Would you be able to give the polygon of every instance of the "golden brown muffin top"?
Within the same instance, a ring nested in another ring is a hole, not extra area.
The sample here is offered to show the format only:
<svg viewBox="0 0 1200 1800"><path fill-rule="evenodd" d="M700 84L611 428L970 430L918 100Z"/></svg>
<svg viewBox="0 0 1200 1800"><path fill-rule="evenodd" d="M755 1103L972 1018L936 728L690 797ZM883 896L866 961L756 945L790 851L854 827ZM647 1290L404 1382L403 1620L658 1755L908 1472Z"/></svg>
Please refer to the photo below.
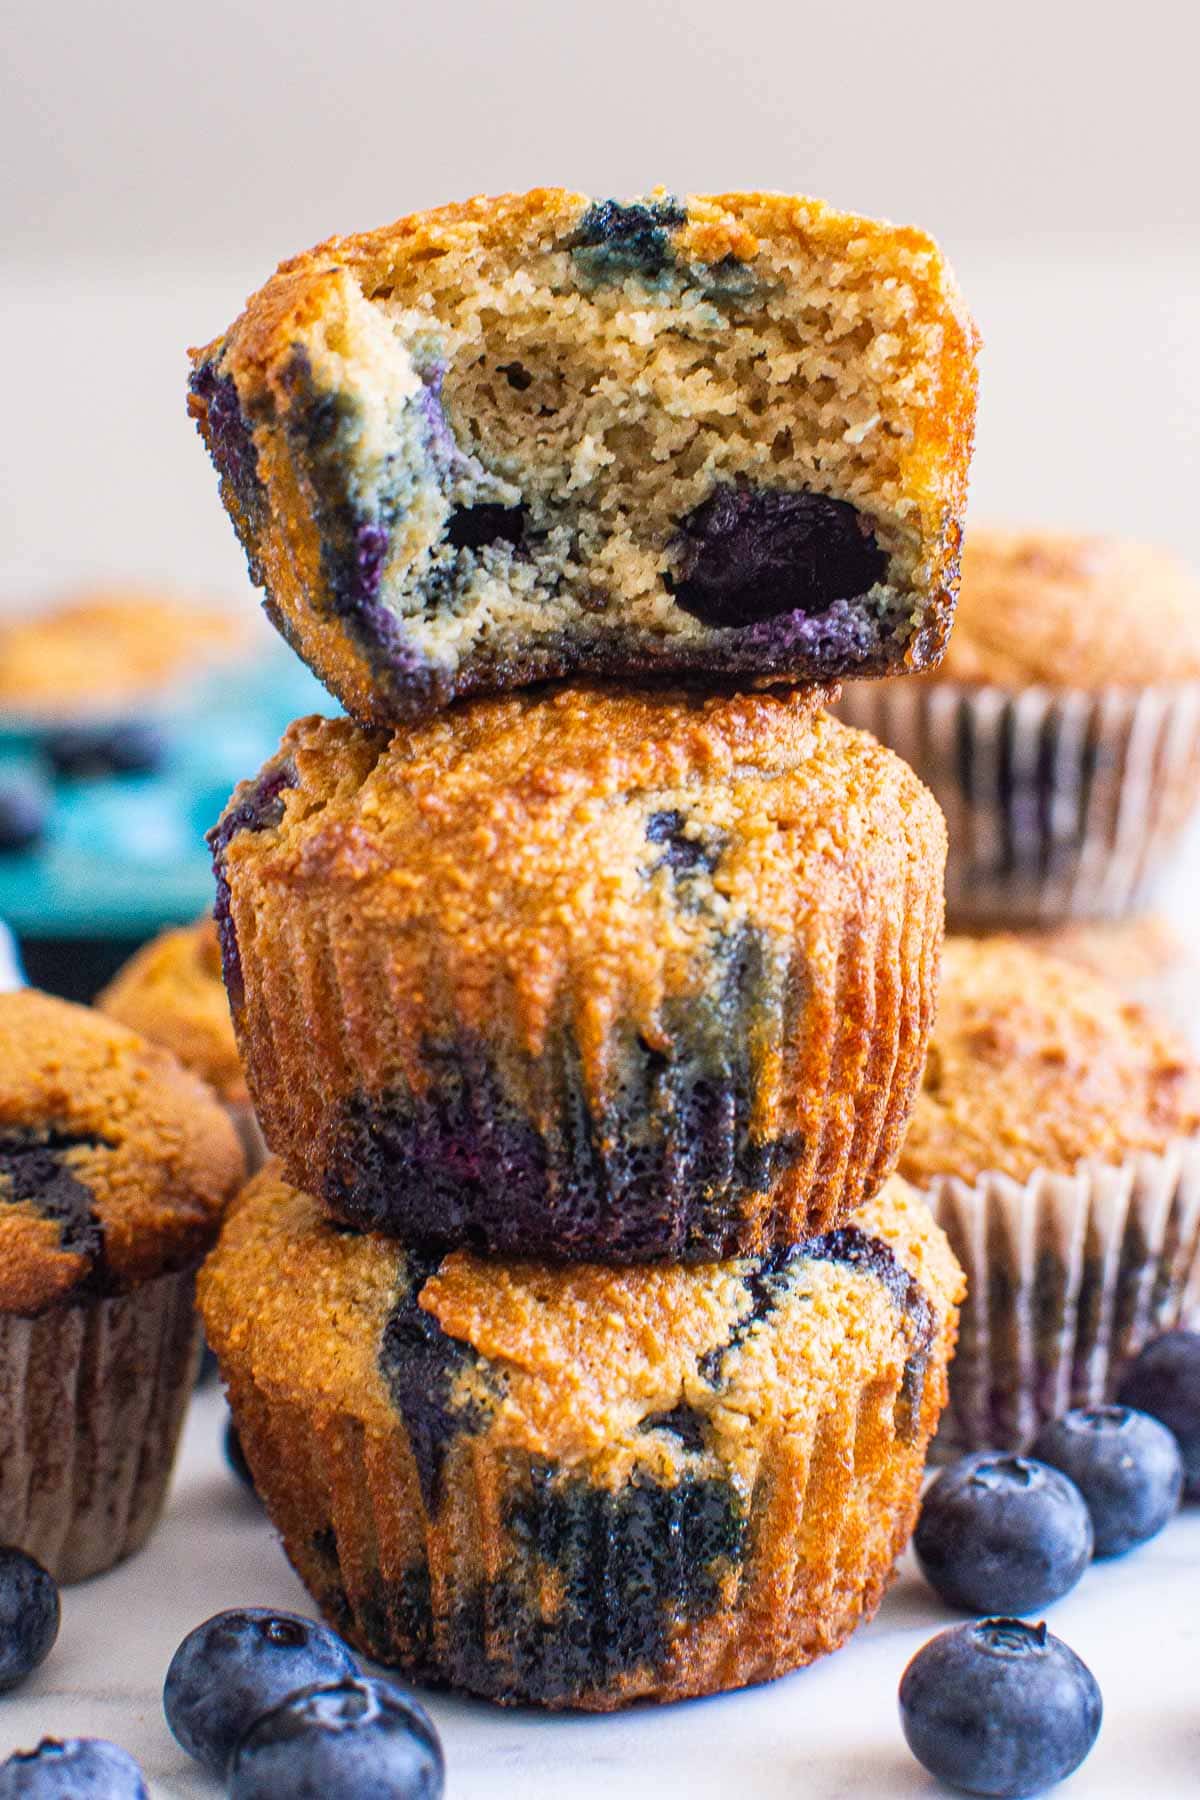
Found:
<svg viewBox="0 0 1200 1800"><path fill-rule="evenodd" d="M652 1422L684 1403L705 1416L705 1439L733 1469L760 1449L764 1431L802 1427L823 1396L830 1359L860 1360L863 1380L912 1354L915 1324L875 1275L837 1260L801 1260L780 1283L773 1306L757 1316L748 1277L763 1268L757 1259L687 1266L666 1263L630 1268L488 1260L462 1251L449 1254L432 1273L409 1265L397 1241L338 1231L316 1199L288 1185L272 1162L236 1200L200 1282L201 1307L210 1339L223 1364L274 1398L326 1416L346 1414L379 1431L395 1427L396 1411L383 1364L385 1326L416 1278L419 1307L447 1336L473 1353L461 1360L452 1402L460 1412L486 1411L488 1448L520 1450L567 1465L587 1461L594 1480L624 1480L633 1461L670 1467L679 1444ZM923 1200L895 1178L856 1216L855 1226L916 1282L933 1313L934 1336L944 1330L961 1294L962 1274Z"/></svg>
<svg viewBox="0 0 1200 1800"><path fill-rule="evenodd" d="M1111 538L973 527L964 540L961 583L955 625L945 657L933 678L1014 687L1036 684L1083 689L1175 682L1200 678L1200 583L1192 571L1164 550Z"/></svg>
<svg viewBox="0 0 1200 1800"><path fill-rule="evenodd" d="M360 933L389 946L390 1048L418 1089L427 1082L418 1035L431 983L451 983L457 1016L492 1040L500 1018L513 1046L536 1057L568 1004L588 1081L600 1092L621 1020L660 1046L663 995L686 996L711 979L712 945L745 924L803 941L810 963L831 975L844 951L847 913L873 919L884 894L900 905L909 886L940 882L945 826L934 801L909 768L871 739L815 711L820 692L702 696L573 687L469 703L414 729L391 734L318 718L296 722L263 775L235 792L222 832L283 781L281 823L235 832L224 854L238 919L319 890L341 942ZM667 817L703 848L720 845L702 904L683 905L648 824Z"/></svg>
<svg viewBox="0 0 1200 1800"><path fill-rule="evenodd" d="M987 939L949 938L945 945L938 1012L920 1094L900 1159L900 1172L918 1187L943 1174L971 1180L996 1170L1023 1182L1039 1170L1070 1174L1087 1158L1114 1165L1138 1150L1162 1151L1171 1139L1200 1131L1200 1066L1182 1041L1101 978L1040 952L1007 935Z"/></svg>
<svg viewBox="0 0 1200 1800"><path fill-rule="evenodd" d="M220 951L214 922L208 915L190 926L165 931L141 947L94 1002L100 1011L173 1052L184 1065L205 1080L228 1105L248 1105L248 1096L222 976Z"/></svg>
<svg viewBox="0 0 1200 1800"><path fill-rule="evenodd" d="M235 1129L207 1087L167 1053L99 1014L29 989L0 996L0 1312L33 1315L63 1300L126 1291L150 1279L198 1264L216 1236L223 1208L245 1173Z"/></svg>
<svg viewBox="0 0 1200 1800"><path fill-rule="evenodd" d="M28 615L0 620L0 714L49 718L103 713L126 705L167 682L234 653L246 640L246 628L226 609L188 605L161 594L120 589L85 592Z"/></svg>

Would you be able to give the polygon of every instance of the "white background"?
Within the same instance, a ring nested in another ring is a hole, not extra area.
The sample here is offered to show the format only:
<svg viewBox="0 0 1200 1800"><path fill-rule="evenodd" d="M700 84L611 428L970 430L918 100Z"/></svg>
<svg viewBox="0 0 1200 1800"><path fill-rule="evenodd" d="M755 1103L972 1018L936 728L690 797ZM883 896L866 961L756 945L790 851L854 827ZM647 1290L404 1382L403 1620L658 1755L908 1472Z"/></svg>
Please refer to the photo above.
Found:
<svg viewBox="0 0 1200 1800"><path fill-rule="evenodd" d="M6 27L0 89L0 337L4 347L0 602L34 597L76 577L133 574L246 597L242 562L184 410L185 346L215 336L277 260L331 233L375 225L414 208L475 192L558 182L622 196L661 182L686 191L757 185L801 190L932 229L949 251L987 339L972 513L1129 532L1193 550L1200 402L1200 242L1196 198L1200 9L1177 0L1111 4L866 0L613 0L585 7L567 0L415 6L412 0L211 0L184 8L174 0L71 0L57 6L20 0Z"/></svg>

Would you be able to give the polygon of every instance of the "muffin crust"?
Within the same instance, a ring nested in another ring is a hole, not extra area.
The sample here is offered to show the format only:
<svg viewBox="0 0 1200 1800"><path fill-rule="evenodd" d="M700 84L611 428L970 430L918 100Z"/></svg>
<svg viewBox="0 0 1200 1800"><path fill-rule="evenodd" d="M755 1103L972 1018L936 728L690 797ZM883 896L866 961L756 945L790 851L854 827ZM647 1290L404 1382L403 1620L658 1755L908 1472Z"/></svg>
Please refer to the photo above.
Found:
<svg viewBox="0 0 1200 1800"><path fill-rule="evenodd" d="M900 1172L918 1187L939 1176L956 1175L969 1182L994 1170L1023 1182L1039 1169L1070 1175L1086 1159L1118 1163L1137 1150L1161 1151L1174 1139L1200 1130L1200 1065L1181 1039L1099 977L1005 936L982 939L948 938L944 948L939 1003L922 1086L900 1158Z"/></svg>
<svg viewBox="0 0 1200 1800"><path fill-rule="evenodd" d="M620 1259L755 1251L834 1225L887 1177L911 1101L929 1024L941 923L942 820L911 772L871 741L814 712L817 694L688 696L582 688L474 703L407 733L366 732L345 721L299 721L260 777L239 789L214 837L227 980L246 1070L265 1135L297 1182L320 1194L348 1221L431 1243L467 1242L510 1253Z"/></svg>
<svg viewBox="0 0 1200 1800"><path fill-rule="evenodd" d="M201 1305L254 1471L293 1561L330 1618L376 1658L501 1699L605 1709L639 1698L669 1699L771 1677L835 1646L876 1604L913 1519L926 1438L940 1412L961 1276L920 1199L894 1181L845 1229L768 1258L709 1265L621 1269L486 1261L464 1251L428 1263L390 1240L339 1232L313 1198L287 1186L272 1164L243 1193L201 1278Z"/></svg>
<svg viewBox="0 0 1200 1800"><path fill-rule="evenodd" d="M194 1267L215 1239L223 1208L243 1176L243 1160L234 1129L209 1090L170 1056L109 1019L31 990L0 995L0 1312L32 1316L66 1299L123 1294L157 1277Z"/></svg>
<svg viewBox="0 0 1200 1800"><path fill-rule="evenodd" d="M220 949L214 920L207 915L190 926L163 932L139 949L95 1001L98 1010L174 1053L185 1066L202 1077L228 1106L248 1105L248 1094L238 1054L231 1016L222 978Z"/></svg>

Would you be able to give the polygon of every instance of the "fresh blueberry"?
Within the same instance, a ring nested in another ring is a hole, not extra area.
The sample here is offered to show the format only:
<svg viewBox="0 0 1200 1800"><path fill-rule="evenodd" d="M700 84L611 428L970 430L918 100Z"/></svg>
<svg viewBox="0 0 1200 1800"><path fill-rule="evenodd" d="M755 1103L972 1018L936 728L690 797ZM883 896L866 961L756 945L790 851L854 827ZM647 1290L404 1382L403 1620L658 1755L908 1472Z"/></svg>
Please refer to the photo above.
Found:
<svg viewBox="0 0 1200 1800"><path fill-rule="evenodd" d="M444 1759L436 1728L422 1707L406 1692L384 1681L363 1678L314 1687L294 1695L254 1724L238 1747L230 1769L230 1800L273 1800L285 1793L293 1800L324 1800L332 1794L355 1800L440 1800L444 1790Z"/></svg>
<svg viewBox="0 0 1200 1800"><path fill-rule="evenodd" d="M1200 1332L1176 1329L1147 1344L1124 1374L1117 1397L1121 1404L1144 1411L1161 1421L1173 1434L1179 1443L1184 1469L1184 1492L1189 1498L1200 1499Z"/></svg>
<svg viewBox="0 0 1200 1800"><path fill-rule="evenodd" d="M100 777L116 774L152 774L162 766L167 753L163 732L153 723L132 720L113 724L64 727L47 734L43 741L44 753L57 775L72 778Z"/></svg>
<svg viewBox="0 0 1200 1800"><path fill-rule="evenodd" d="M255 1492L253 1476L248 1463L233 1419L229 1418L226 1424L224 1435L224 1446L226 1458L229 1466L239 1481L251 1492Z"/></svg>
<svg viewBox="0 0 1200 1800"><path fill-rule="evenodd" d="M1072 1411L1044 1425L1032 1447L1032 1455L1067 1475L1081 1491L1091 1516L1097 1557L1117 1556L1147 1541L1163 1529L1179 1506L1183 1483L1183 1466L1178 1444L1169 1429L1147 1414L1120 1405Z"/></svg>
<svg viewBox="0 0 1200 1800"><path fill-rule="evenodd" d="M946 1603L976 1613L1022 1614L1037 1610L1069 1591L1081 1577L1093 1555L1093 1530L1085 1499L1067 1476L1037 1461L1011 1454L983 1451L965 1457L942 1472L926 1493L913 1542L924 1575Z"/></svg>
<svg viewBox="0 0 1200 1800"><path fill-rule="evenodd" d="M18 1751L0 1767L0 1800L148 1800L148 1792L137 1763L126 1752L108 1741L97 1739L58 1740L46 1738L33 1751Z"/></svg>
<svg viewBox="0 0 1200 1800"><path fill-rule="evenodd" d="M1065 1778L1082 1763L1095 1743L1102 1720L1102 1700L1098 1684L1082 1660L1042 1624L1032 1625L1014 1619L991 1618L942 1631L916 1654L902 1676L899 1693L902 1727L913 1754L937 1779L971 1795L1018 1797L1040 1793Z"/></svg>
<svg viewBox="0 0 1200 1800"><path fill-rule="evenodd" d="M58 1587L52 1576L33 1558L17 1548L0 1548L0 1691L7 1691L21 1682L43 1663L55 1644L60 1626L60 1601Z"/></svg>
<svg viewBox="0 0 1200 1800"><path fill-rule="evenodd" d="M0 789L0 853L14 853L34 847L45 834L48 817L48 808L44 794L36 784L25 778L6 778Z"/></svg>
<svg viewBox="0 0 1200 1800"><path fill-rule="evenodd" d="M322 1625L293 1614L250 1608L222 1612L190 1632L176 1651L166 1677L163 1700L167 1724L182 1747L215 1776L224 1776L236 1745L256 1719L302 1688L355 1676L358 1667L346 1643Z"/></svg>

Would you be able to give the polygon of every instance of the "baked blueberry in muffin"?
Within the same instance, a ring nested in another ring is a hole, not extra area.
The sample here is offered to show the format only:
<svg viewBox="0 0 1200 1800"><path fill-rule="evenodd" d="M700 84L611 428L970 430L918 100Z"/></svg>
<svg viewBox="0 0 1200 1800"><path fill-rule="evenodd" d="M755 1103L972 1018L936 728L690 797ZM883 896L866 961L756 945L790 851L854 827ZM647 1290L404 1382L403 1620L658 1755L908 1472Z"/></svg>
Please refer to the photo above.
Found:
<svg viewBox="0 0 1200 1800"><path fill-rule="evenodd" d="M255 1481L296 1567L333 1626L377 1660L499 1700L606 1710L637 1699L668 1700L770 1678L835 1648L875 1607L914 1522L925 1449L942 1405L962 1277L919 1197L894 1180L848 1226L768 1256L697 1266L600 1267L483 1260L465 1251L425 1259L384 1238L347 1232L269 1164L238 1200L202 1279L202 1305Z"/></svg>
<svg viewBox="0 0 1200 1800"><path fill-rule="evenodd" d="M368 730L345 720L300 720L264 772L238 790L213 836L228 986L245 1067L264 1135L291 1175L350 1223L425 1245L467 1244L503 1253L614 1260L754 1253L839 1224L890 1172L925 1052L941 928L942 819L931 799L899 760L817 711L815 694L698 696L585 687L475 701L407 731Z"/></svg>
<svg viewBox="0 0 1200 1800"><path fill-rule="evenodd" d="M223 496L275 624L351 713L370 723L425 716L456 697L571 675L641 678L690 672L782 681L921 669L937 662L951 624L973 423L975 333L946 263L928 236L835 211L813 200L767 193L597 202L559 189L444 207L359 236L335 239L283 265L224 336L194 355L190 406L221 477Z"/></svg>

